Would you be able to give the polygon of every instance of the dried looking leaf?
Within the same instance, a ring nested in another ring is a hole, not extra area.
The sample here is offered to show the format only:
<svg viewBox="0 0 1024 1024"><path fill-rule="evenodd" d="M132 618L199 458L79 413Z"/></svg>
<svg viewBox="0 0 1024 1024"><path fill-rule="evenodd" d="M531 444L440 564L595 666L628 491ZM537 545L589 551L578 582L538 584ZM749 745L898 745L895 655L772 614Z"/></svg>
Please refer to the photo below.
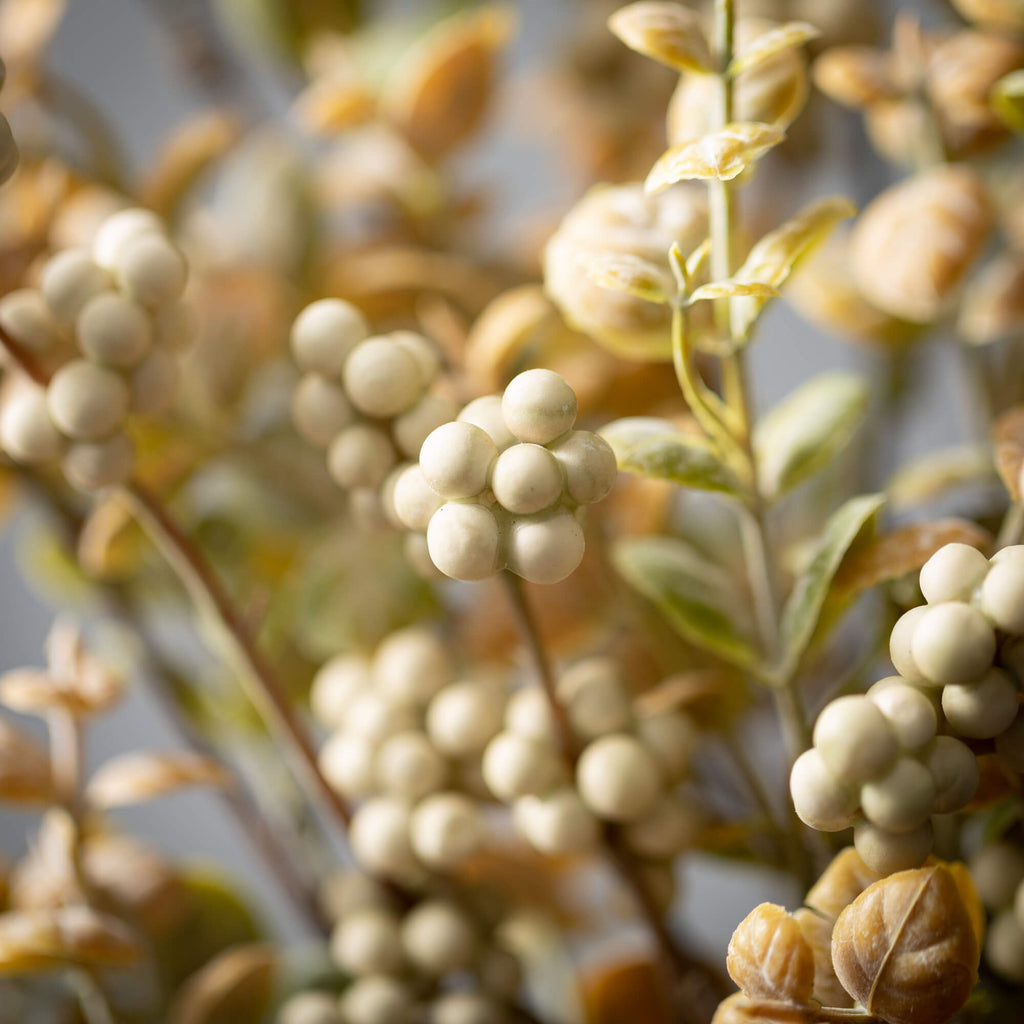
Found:
<svg viewBox="0 0 1024 1024"><path fill-rule="evenodd" d="M799 924L782 906L762 902L737 926L729 943L727 958L727 968L730 975L744 993L755 998L800 1004L807 1003L811 997L815 972L813 952L804 937Z"/></svg>
<svg viewBox="0 0 1024 1024"><path fill-rule="evenodd" d="M752 44L742 49L729 65L727 72L731 77L753 68L784 51L798 47L812 40L820 37L821 33L817 28L806 22L793 21L769 30L756 38Z"/></svg>
<svg viewBox="0 0 1024 1024"><path fill-rule="evenodd" d="M844 1008L853 1007L853 1000L843 988L836 976L831 957L831 941L834 919L803 906L791 915L799 925L804 938L812 951L814 962L814 977L813 992L814 998L826 1006Z"/></svg>
<svg viewBox="0 0 1024 1024"><path fill-rule="evenodd" d="M866 46L842 46L829 49L816 60L813 67L814 82L823 93L836 102L852 108L862 108L879 102L898 98L901 91L895 77L891 56Z"/></svg>
<svg viewBox="0 0 1024 1024"><path fill-rule="evenodd" d="M141 950L134 936L121 921L83 906L70 906L52 910L33 910L15 911L0 915L0 973L23 973L50 969L70 963L99 968L130 966L140 958Z"/></svg>
<svg viewBox="0 0 1024 1024"><path fill-rule="evenodd" d="M608 28L629 48L680 71L709 72L713 65L710 49L698 13L674 2L637 2L620 9L609 18Z"/></svg>
<svg viewBox="0 0 1024 1024"><path fill-rule="evenodd" d="M839 852L806 895L805 902L807 906L828 918L833 919L869 886L880 879L881 875L866 865L854 847L850 846Z"/></svg>
<svg viewBox="0 0 1024 1024"><path fill-rule="evenodd" d="M740 992L729 997L720 1004L712 1020L712 1024L816 1024L820 1019L814 1006L804 1006L753 999Z"/></svg>
<svg viewBox="0 0 1024 1024"><path fill-rule="evenodd" d="M671 275L654 263L631 254L608 252L595 252L580 256L580 262L589 278L602 287L624 292L646 301L656 303L666 303L675 290Z"/></svg>
<svg viewBox="0 0 1024 1024"><path fill-rule="evenodd" d="M954 877L946 867L937 865L893 874L871 885L840 914L833 931L832 952L836 972L845 989L866 1009L892 1024L945 1024L965 1002L976 979L979 960L979 946L972 921Z"/></svg>
<svg viewBox="0 0 1024 1024"><path fill-rule="evenodd" d="M1022 498L1020 477L1024 458L1024 406L1017 406L1002 414L997 420L993 428L994 456L997 471L1013 502L1020 502Z"/></svg>
<svg viewBox="0 0 1024 1024"><path fill-rule="evenodd" d="M657 192L683 180L731 180L784 139L785 134L781 129L759 123L733 123L718 131L670 148L658 159L645 180L645 190L649 193Z"/></svg>
<svg viewBox="0 0 1024 1024"><path fill-rule="evenodd" d="M221 764L204 756L188 753L164 754L137 753L118 757L104 765L91 779L86 789L86 798L93 807L105 809L152 800L188 787L206 785L225 787L231 784L231 775Z"/></svg>

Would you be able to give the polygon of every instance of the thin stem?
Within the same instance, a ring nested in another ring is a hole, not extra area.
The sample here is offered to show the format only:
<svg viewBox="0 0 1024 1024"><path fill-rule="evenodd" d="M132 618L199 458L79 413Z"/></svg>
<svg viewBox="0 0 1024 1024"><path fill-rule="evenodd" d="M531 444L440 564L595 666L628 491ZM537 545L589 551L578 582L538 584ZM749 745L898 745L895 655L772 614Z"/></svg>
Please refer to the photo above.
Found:
<svg viewBox="0 0 1024 1024"><path fill-rule="evenodd" d="M68 970L68 978L74 990L87 1024L116 1024L116 1018L105 994L97 981L88 969L76 967Z"/></svg>

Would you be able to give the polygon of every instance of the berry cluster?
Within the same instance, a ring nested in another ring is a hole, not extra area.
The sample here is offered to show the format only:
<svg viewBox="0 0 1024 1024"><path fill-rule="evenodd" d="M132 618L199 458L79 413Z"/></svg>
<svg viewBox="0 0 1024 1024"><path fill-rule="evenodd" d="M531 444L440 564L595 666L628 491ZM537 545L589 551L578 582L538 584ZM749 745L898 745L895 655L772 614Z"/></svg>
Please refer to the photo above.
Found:
<svg viewBox="0 0 1024 1024"><path fill-rule="evenodd" d="M552 370L532 369L511 380L502 397L490 396L471 402L454 421L438 426L423 442L418 465L397 475L391 494L396 517L409 530L425 531L429 556L438 569L451 578L479 581L506 567L533 583L557 583L573 572L582 560L585 543L578 517L580 507L601 500L611 489L617 472L616 459L609 445L595 433L572 429L576 418L576 396L567 382Z"/></svg>
<svg viewBox="0 0 1024 1024"><path fill-rule="evenodd" d="M409 885L420 884L429 869L448 871L479 850L484 840L484 823L476 801L461 790L472 790L484 747L500 727L505 703L505 686L492 679L456 680L446 650L434 634L424 627L411 627L389 635L377 649L372 660L356 655L340 655L328 662L314 679L311 695L314 714L333 731L320 753L320 765L326 779L344 798L363 801L354 814L349 837L355 857L367 871Z"/></svg>
<svg viewBox="0 0 1024 1024"><path fill-rule="evenodd" d="M107 217L97 232L91 251L70 248L53 256L42 269L39 288L14 291L0 300L0 320L5 330L45 368L56 368L46 389L17 372L7 383L0 413L0 444L13 459L34 465L62 457L64 474L72 485L88 492L124 482L131 474L135 452L124 426L129 415L158 416L169 410L176 398L179 372L176 351L191 340L193 325L187 307L180 302L189 272L184 257L168 237L161 219L146 209L126 209Z"/></svg>
<svg viewBox="0 0 1024 1024"><path fill-rule="evenodd" d="M376 503L376 493L401 458L416 459L425 437L437 426L454 418L456 407L449 400L428 390L440 367L440 355L429 341L411 330L370 337L368 326L359 309L342 300L332 298L315 301L301 312L292 326L291 342L294 358L303 372L293 396L293 420L299 434L314 446L326 449L328 470L338 485Z"/></svg>
<svg viewBox="0 0 1024 1024"><path fill-rule="evenodd" d="M973 797L980 773L974 752L956 736L974 741L993 740L995 750L1014 767L1024 759L1024 717L1019 710L1017 672L1014 661L1024 630L1024 546L1005 548L989 560L972 546L949 543L933 555L920 571L920 586L927 603L909 610L895 624L890 639L890 655L898 674L878 682L864 695L842 697L825 707L814 729L814 746L795 762L790 789L798 815L811 827L834 832L856 823L855 844L863 860L884 874L921 864L932 847L931 815L958 811Z"/></svg>
<svg viewBox="0 0 1024 1024"><path fill-rule="evenodd" d="M292 998L280 1011L277 1024L411 1024L415 1020L428 1020L435 1024L501 1024L508 1019L506 1008L517 992L522 974L517 959L490 936L501 922L493 907L461 906L442 896L427 895L410 906L402 906L394 894L368 876L347 871L331 884L327 902L334 924L330 946L331 956L337 967L352 979L340 999L325 992L307 992ZM471 972L474 980L471 988L457 987Z"/></svg>
<svg viewBox="0 0 1024 1024"><path fill-rule="evenodd" d="M580 853L592 848L600 836L602 821L622 826L623 841L634 854L653 864L663 863L691 844L699 825L692 808L675 789L687 775L696 739L695 726L684 713L672 710L645 712L636 707L611 660L596 656L576 663L557 682L557 697L566 710L568 722L583 748L576 765L575 786L568 778L558 748L554 721L543 692L537 687L520 688L507 703L503 730L489 742L483 758L483 779L494 796L513 807L513 818L518 831L537 851L552 855Z"/></svg>

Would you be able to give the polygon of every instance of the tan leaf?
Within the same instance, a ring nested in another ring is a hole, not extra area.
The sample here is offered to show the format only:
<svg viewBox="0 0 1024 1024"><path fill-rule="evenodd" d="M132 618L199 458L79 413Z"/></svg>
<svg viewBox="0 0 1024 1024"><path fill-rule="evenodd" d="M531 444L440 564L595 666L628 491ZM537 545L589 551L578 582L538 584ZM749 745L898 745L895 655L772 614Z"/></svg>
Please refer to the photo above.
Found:
<svg viewBox="0 0 1024 1024"><path fill-rule="evenodd" d="M727 968L730 975L744 993L753 998L802 1004L808 1002L812 994L815 972L813 952L804 938L799 924L782 906L762 902L737 926L729 943L727 958Z"/></svg>
<svg viewBox="0 0 1024 1024"><path fill-rule="evenodd" d="M0 718L0 800L13 803L46 804L53 800L54 790L48 756L42 748L5 718Z"/></svg>
<svg viewBox="0 0 1024 1024"><path fill-rule="evenodd" d="M752 122L731 124L720 130L670 148L660 157L651 170L645 182L645 190L649 193L657 192L683 180L732 180L772 148L784 140L785 134L781 129Z"/></svg>
<svg viewBox="0 0 1024 1024"><path fill-rule="evenodd" d="M895 80L892 58L878 50L864 46L831 47L814 62L813 73L814 82L819 89L836 102L854 108L860 108L885 100L896 99L901 93Z"/></svg>
<svg viewBox="0 0 1024 1024"><path fill-rule="evenodd" d="M812 40L820 37L820 31L812 25L805 22L793 21L771 29L756 38L752 44L742 49L729 65L727 73L734 77L769 60L785 50L796 48Z"/></svg>
<svg viewBox="0 0 1024 1024"><path fill-rule="evenodd" d="M168 1014L168 1024L211 1024L215 1021L261 1019L271 995L277 967L277 956L272 947L260 944L233 947L220 954L190 978L178 993Z"/></svg>
<svg viewBox="0 0 1024 1024"><path fill-rule="evenodd" d="M832 920L869 886L881 878L879 874L865 864L853 846L844 849L837 854L807 894L805 905Z"/></svg>
<svg viewBox="0 0 1024 1024"><path fill-rule="evenodd" d="M779 294L776 288L769 284L753 281L726 280L719 282L712 282L699 287L690 295L690 302L737 297L751 297L765 299L775 297Z"/></svg>
<svg viewBox="0 0 1024 1024"><path fill-rule="evenodd" d="M831 950L831 942L834 919L803 906L792 914L799 925L805 940L812 950L814 961L814 978L813 997L826 1006L844 1008L853 1007L853 1000L840 984L832 963Z"/></svg>
<svg viewBox="0 0 1024 1024"><path fill-rule="evenodd" d="M979 960L979 946L972 921L954 877L946 867L937 865L893 874L872 884L838 916L833 934L832 953L836 972L845 989L866 1009L893 1024L945 1024L965 1002L976 979Z"/></svg>
<svg viewBox="0 0 1024 1024"><path fill-rule="evenodd" d="M141 950L134 936L121 921L80 905L48 910L15 911L0 915L0 972L22 973L50 969L68 963L100 968L130 966L141 957Z"/></svg>
<svg viewBox="0 0 1024 1024"><path fill-rule="evenodd" d="M636 2L616 11L608 20L609 30L631 49L680 71L710 72L713 65L711 53L698 13L675 2Z"/></svg>
<svg viewBox="0 0 1024 1024"><path fill-rule="evenodd" d="M74 683L62 686L45 671L30 669L15 669L0 676L0 702L13 710L26 714L44 715L58 708L66 709L77 715L89 713L106 707L120 696L120 686L107 674L95 674L90 676L86 686L80 687Z"/></svg>
<svg viewBox="0 0 1024 1024"><path fill-rule="evenodd" d="M672 1024L674 1016L662 984L658 965L646 960L604 965L587 975L584 980L584 998L589 1024L626 1024L631 1021L642 1021L646 1024Z"/></svg>
<svg viewBox="0 0 1024 1024"><path fill-rule="evenodd" d="M978 444L941 449L905 465L895 473L885 487L892 508L902 510L933 501L944 496L953 489L992 481L995 476L992 448L988 445Z"/></svg>
<svg viewBox="0 0 1024 1024"><path fill-rule="evenodd" d="M649 302L665 303L675 290L671 277L662 267L632 254L599 251L579 257L588 278L603 287L625 292Z"/></svg>
<svg viewBox="0 0 1024 1024"><path fill-rule="evenodd" d="M789 1003L752 999L740 991L729 997L720 1004L712 1020L712 1024L815 1024L819 1019L814 1007L796 1005Z"/></svg>
<svg viewBox="0 0 1024 1024"><path fill-rule="evenodd" d="M965 543L985 552L991 546L992 538L988 532L969 520L951 519L914 524L877 537L857 548L845 559L835 577L834 588L837 593L847 595L867 590L881 582L896 579L919 569L940 548L949 543Z"/></svg>
<svg viewBox="0 0 1024 1024"><path fill-rule="evenodd" d="M298 96L293 107L294 117L303 129L313 135L333 135L366 123L371 119L376 108L376 102L364 83L348 75L327 74L313 80L307 88Z"/></svg>
<svg viewBox="0 0 1024 1024"><path fill-rule="evenodd" d="M997 471L1012 500L1019 503L1022 499L1021 484L1021 469L1024 464L1024 405L1013 408L1000 415L993 426L994 457Z"/></svg>
<svg viewBox="0 0 1024 1024"><path fill-rule="evenodd" d="M86 788L86 799L95 808L106 809L152 800L188 787L208 785L226 787L231 784L231 775L222 765L212 759L192 753L158 754L148 753L137 753L120 756L108 762L92 777Z"/></svg>

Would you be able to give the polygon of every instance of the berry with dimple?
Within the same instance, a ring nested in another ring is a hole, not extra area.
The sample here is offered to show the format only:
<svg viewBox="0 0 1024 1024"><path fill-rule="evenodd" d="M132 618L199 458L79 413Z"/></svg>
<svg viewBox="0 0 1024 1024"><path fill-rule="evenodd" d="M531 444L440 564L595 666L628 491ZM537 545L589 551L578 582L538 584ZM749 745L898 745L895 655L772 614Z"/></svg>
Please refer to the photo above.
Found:
<svg viewBox="0 0 1024 1024"><path fill-rule="evenodd" d="M492 464L497 455L497 449L490 437L480 428L468 423L454 421L437 427L423 442L419 457L420 468L428 484L442 497L448 499L470 498L480 494L487 487Z"/></svg>
<svg viewBox="0 0 1024 1024"><path fill-rule="evenodd" d="M979 679L970 683L947 685L942 690L942 707L945 717L956 733L969 738L992 738L1005 731L1016 717L1018 705L1016 687L1008 674L997 668L991 668Z"/></svg>
<svg viewBox="0 0 1024 1024"><path fill-rule="evenodd" d="M863 821L856 825L854 831L854 845L862 860L871 868L881 874L890 874L921 866L931 851L934 834L930 820L908 831L895 833L879 827L868 821Z"/></svg>
<svg viewBox="0 0 1024 1024"><path fill-rule="evenodd" d="M44 302L55 319L64 324L74 324L79 315L90 300L114 287L114 283L109 273L94 262L85 249L68 249L56 254L45 265L40 276L40 289Z"/></svg>
<svg viewBox="0 0 1024 1024"><path fill-rule="evenodd" d="M522 796L538 794L546 790L558 780L561 770L556 750L546 742L508 732L501 732L487 746L483 757L482 768L484 780L491 792L501 801L508 802Z"/></svg>

